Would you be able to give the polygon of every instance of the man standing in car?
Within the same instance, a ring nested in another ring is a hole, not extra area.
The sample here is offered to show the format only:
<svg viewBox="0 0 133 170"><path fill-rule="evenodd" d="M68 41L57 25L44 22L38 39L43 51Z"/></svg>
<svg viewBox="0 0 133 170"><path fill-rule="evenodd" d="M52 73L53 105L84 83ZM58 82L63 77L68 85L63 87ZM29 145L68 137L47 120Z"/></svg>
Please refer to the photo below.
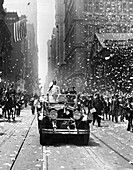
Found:
<svg viewBox="0 0 133 170"><path fill-rule="evenodd" d="M52 84L51 82L50 84L50 88L49 86L48 92L49 100L51 95L53 101L56 101L57 98L59 93L60 93L60 89L59 86L55 85L57 84L56 81L57 80L53 80Z"/></svg>

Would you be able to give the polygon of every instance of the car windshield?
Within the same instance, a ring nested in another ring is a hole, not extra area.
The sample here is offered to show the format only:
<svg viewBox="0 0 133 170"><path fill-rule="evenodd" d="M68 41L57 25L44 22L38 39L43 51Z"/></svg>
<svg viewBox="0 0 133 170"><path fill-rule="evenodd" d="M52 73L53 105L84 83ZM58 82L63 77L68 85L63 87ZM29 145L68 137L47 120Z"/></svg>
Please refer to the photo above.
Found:
<svg viewBox="0 0 133 170"><path fill-rule="evenodd" d="M70 103L74 103L76 98L76 95L72 94L66 94L68 95L64 94L59 94L56 100L56 101L51 99L51 97L49 97L50 104L51 103L66 103L64 102Z"/></svg>

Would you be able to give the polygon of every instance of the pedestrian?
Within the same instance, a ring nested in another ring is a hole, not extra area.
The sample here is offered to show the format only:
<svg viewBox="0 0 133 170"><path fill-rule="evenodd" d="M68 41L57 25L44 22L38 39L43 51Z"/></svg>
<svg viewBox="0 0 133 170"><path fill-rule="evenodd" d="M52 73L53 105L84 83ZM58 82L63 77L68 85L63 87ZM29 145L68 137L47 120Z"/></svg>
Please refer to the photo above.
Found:
<svg viewBox="0 0 133 170"><path fill-rule="evenodd" d="M7 110L8 116L8 121L10 122L11 117L9 116L13 115L12 116L13 121L15 121L15 107L16 103L15 105L15 99L14 95L10 94L9 94L6 101L5 108Z"/></svg>
<svg viewBox="0 0 133 170"><path fill-rule="evenodd" d="M123 97L120 97L119 99L119 109L120 121L123 122L124 122L124 110L120 105L124 105L125 102Z"/></svg>
<svg viewBox="0 0 133 170"><path fill-rule="evenodd" d="M109 97L107 97L105 101L105 116L107 120L109 118L110 121L110 106L111 104L109 100Z"/></svg>
<svg viewBox="0 0 133 170"><path fill-rule="evenodd" d="M99 92L98 95L97 93L93 100L93 106L96 110L97 111L93 113L93 125L94 125L96 120L97 120L98 126L99 128L101 125L101 117L102 113L104 106L103 108L103 103L100 97L100 96Z"/></svg>
<svg viewBox="0 0 133 170"><path fill-rule="evenodd" d="M131 97L130 99L129 97L129 102L128 109L129 107L128 114L127 121L128 119L127 131L132 131L133 133L133 97Z"/></svg>
<svg viewBox="0 0 133 170"><path fill-rule="evenodd" d="M116 96L112 96L112 100L111 107L112 111L111 109L112 113L112 122L116 121L114 122L118 123L118 118L119 104L118 95L114 95Z"/></svg>
<svg viewBox="0 0 133 170"><path fill-rule="evenodd" d="M30 101L31 111L34 116L35 111L35 107L34 103L35 99L34 97L35 96L31 97Z"/></svg>
<svg viewBox="0 0 133 170"><path fill-rule="evenodd" d="M19 116L20 116L21 108L22 104L20 98L17 98L16 103L16 115Z"/></svg>
<svg viewBox="0 0 133 170"><path fill-rule="evenodd" d="M102 118L103 121L105 119L104 116L106 112L106 103L104 98L102 94L101 96L101 100L103 105ZM107 117L106 118L107 120Z"/></svg>

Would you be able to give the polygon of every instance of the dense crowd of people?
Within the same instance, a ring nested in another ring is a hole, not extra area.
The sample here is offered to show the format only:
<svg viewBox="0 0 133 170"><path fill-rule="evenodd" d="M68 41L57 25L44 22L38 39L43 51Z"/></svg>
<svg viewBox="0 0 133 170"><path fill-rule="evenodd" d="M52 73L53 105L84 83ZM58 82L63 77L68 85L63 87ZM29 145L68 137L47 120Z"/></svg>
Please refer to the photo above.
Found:
<svg viewBox="0 0 133 170"><path fill-rule="evenodd" d="M97 91L97 92L91 94L85 93L77 93L75 87L68 88L67 90L61 89L56 85L56 81L54 80L55 81L51 84L47 95L56 96L56 98L59 93L66 94L77 94L80 101L82 103L86 106L88 107L89 113L91 109L95 109L95 111L93 111L93 126L97 120L98 126L99 128L101 125L101 120L109 120L116 123L120 122L124 122L126 120L128 121L127 130L128 131L133 131L133 94L131 93L125 93L118 91L120 92L107 92L101 93ZM56 90L56 87L58 87L58 90ZM59 91L60 89L60 93Z"/></svg>
<svg viewBox="0 0 133 170"><path fill-rule="evenodd" d="M102 126L101 125L101 120L109 120L116 123L120 122L124 122L126 120L128 121L127 130L128 131L133 131L133 95L131 94L111 94L105 95L107 94L101 94L97 92L98 93L92 94L80 94L81 96L81 102L85 103L83 104L89 107L89 110L94 109L96 110L92 112L93 116L93 126L97 120L98 127ZM82 97L83 96L85 97Z"/></svg>
<svg viewBox="0 0 133 170"><path fill-rule="evenodd" d="M0 110L1 108L0 118L4 118L8 120L8 122L13 121L15 121L15 117L18 116L20 116L20 114L22 107L27 107L28 102L29 98L27 94L24 92L16 92L15 87L14 89L13 85L9 85L9 86L5 88L6 87L1 87L0 92Z"/></svg>
<svg viewBox="0 0 133 170"><path fill-rule="evenodd" d="M112 94L108 93L102 93L102 94L98 92L92 94L84 93L77 93L75 87L68 88L66 91L62 90L56 85L56 81L54 81L50 86L48 90L47 97L45 98L50 98L50 94L52 96L55 101L59 93L66 94L77 94L78 98L82 104L86 107L88 107L89 113L90 115L91 113L93 118L92 123L94 126L97 121L98 127L102 126L101 125L101 120L109 120L116 123L121 122L125 122L123 121L128 120L127 131L133 131L133 94L122 93L116 93ZM0 89L0 104L1 112L0 117L2 117L6 118L10 122L11 118L14 122L16 116L19 116L22 108L22 106L27 107L28 102L31 107L31 111L34 115L36 106L40 103L42 104L44 101L44 96L39 98L37 95L32 96L28 96L26 93L22 93L22 92L17 93L12 86L7 87L9 88L4 89Z"/></svg>

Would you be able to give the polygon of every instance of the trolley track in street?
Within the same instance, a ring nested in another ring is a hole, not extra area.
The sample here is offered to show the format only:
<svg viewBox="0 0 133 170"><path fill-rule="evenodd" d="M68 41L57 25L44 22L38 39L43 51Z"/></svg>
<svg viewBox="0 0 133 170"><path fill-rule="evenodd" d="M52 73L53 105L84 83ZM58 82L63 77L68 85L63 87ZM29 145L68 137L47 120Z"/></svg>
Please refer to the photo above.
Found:
<svg viewBox="0 0 133 170"><path fill-rule="evenodd" d="M85 156L90 155L94 161L94 162L99 168L100 166L101 170L111 170L110 164L109 166L108 163L106 163L102 160L103 159L99 157L92 148L91 145L90 147L88 142L88 146L80 145L84 150L84 154L87 155ZM35 120L36 116L34 116L34 117L24 136L24 139L22 141L20 146L19 147L13 162L12 163L10 167L10 170L13 170L15 163L16 163L21 151L29 133ZM95 140L96 139L105 146L115 153L117 155L123 159L127 162L129 163L131 161L124 155L123 155L116 150L105 141L101 139L96 135L92 132L91 131L92 138ZM42 150L43 156L42 166L40 170L49 170L50 166L49 168L49 157L48 153L49 149L48 150L49 146L42 146ZM13 132L11 135L10 133L10 137L14 134ZM133 166L132 163L131 166Z"/></svg>
<svg viewBox="0 0 133 170"><path fill-rule="evenodd" d="M110 168L109 165L105 162L98 156L96 156L98 155L94 153L94 152L90 147L88 148L84 146L83 146L86 153L90 155L93 159L96 164L97 166L98 164L98 168L99 166L101 170L112 170L111 166ZM84 154L85 154L85 153L84 152Z"/></svg>
<svg viewBox="0 0 133 170"><path fill-rule="evenodd" d="M1 139L0 143L0 147L9 139L12 137L15 131L15 128L13 126L12 131L5 130L1 136L2 139ZM3 135L7 134L6 135L6 136Z"/></svg>
<svg viewBox="0 0 133 170"><path fill-rule="evenodd" d="M14 166L14 164L15 164L20 153L22 149L26 139L30 131L34 121L35 121L36 116L34 116L34 117L25 135L23 140L22 141L22 142L17 152L13 162L12 163L10 167L10 170L12 170ZM13 134L12 133L12 135L13 135Z"/></svg>
<svg viewBox="0 0 133 170"><path fill-rule="evenodd" d="M42 146L43 158L42 170L48 170L48 161L47 148L49 147L45 146Z"/></svg>
<svg viewBox="0 0 133 170"><path fill-rule="evenodd" d="M90 155L92 159L94 164L95 164L95 166L99 167L100 170L112 170L112 168L106 163L101 159L100 158L100 157L95 154L89 145L88 146L80 145L80 147L82 147L84 151L83 154L84 155L87 157L89 155ZM49 158L48 154L49 156L48 150L50 149L47 149L51 146L49 146L45 145L47 146L42 146L43 157L43 161L42 170L49 170L50 166L49 168ZM79 145L76 146L79 147Z"/></svg>
<svg viewBox="0 0 133 170"><path fill-rule="evenodd" d="M98 140L107 147L115 153L120 157L129 163L131 160L130 161L128 157L127 159L127 157L123 155L115 149L108 144L98 137L92 132L91 131L91 135ZM133 164L131 164L132 165L133 167Z"/></svg>
<svg viewBox="0 0 133 170"><path fill-rule="evenodd" d="M80 145L80 146L84 148L84 152L83 153L85 156L90 155L94 162L98 167L100 167L101 170L112 170L112 169L111 165L107 162L104 161L100 156L96 154L94 150L93 150L91 146L90 147L88 142L88 146ZM102 140L94 134L92 133L91 132L92 138L95 140L96 139L101 143L108 148L109 148L109 150L114 152L117 156L123 160L125 160L127 163L128 165L130 161L126 156L123 155L112 147L108 145L105 141ZM42 168L43 166L42 170L49 170L49 164L48 147L50 146L42 146L43 158L43 163ZM133 164L130 164L130 166L133 166Z"/></svg>
<svg viewBox="0 0 133 170"><path fill-rule="evenodd" d="M0 147L9 139L14 135L16 128L14 124L10 126L13 126L11 127L10 128L3 131L1 136ZM13 121L13 123L14 123L14 122Z"/></svg>

